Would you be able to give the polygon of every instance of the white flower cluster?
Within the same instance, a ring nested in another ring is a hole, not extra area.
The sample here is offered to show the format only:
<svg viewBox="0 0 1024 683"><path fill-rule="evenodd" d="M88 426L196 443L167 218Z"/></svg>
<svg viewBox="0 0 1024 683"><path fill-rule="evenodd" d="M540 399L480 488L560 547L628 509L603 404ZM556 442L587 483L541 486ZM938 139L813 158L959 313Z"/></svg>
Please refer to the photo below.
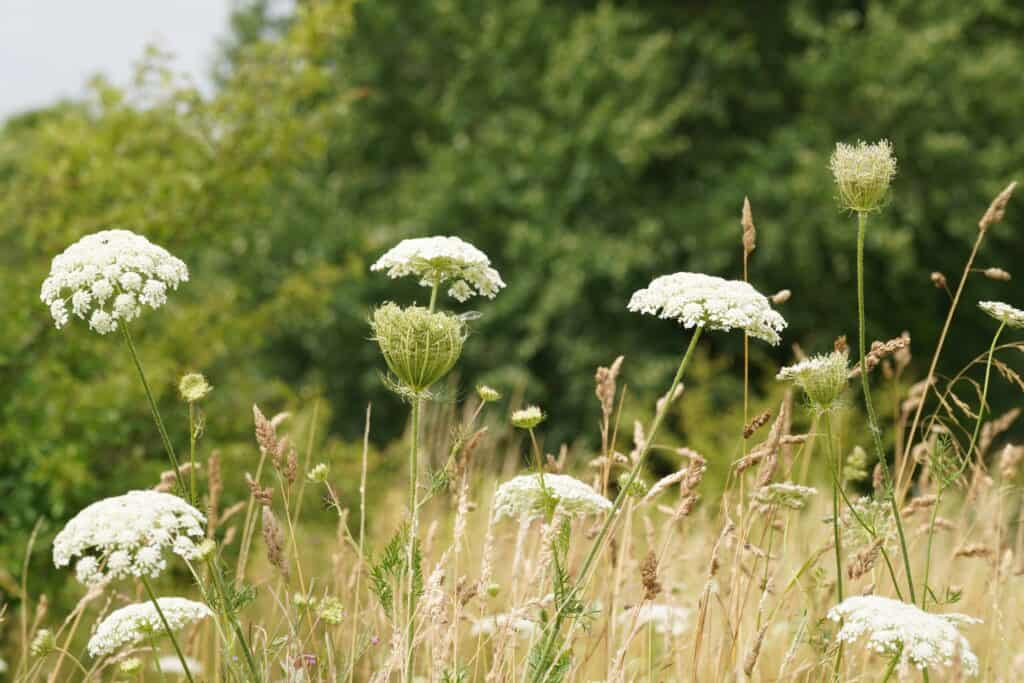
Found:
<svg viewBox="0 0 1024 683"><path fill-rule="evenodd" d="M189 281L189 274L185 263L143 237L130 231L117 229L103 231L84 237L53 259L49 275L42 284L40 298L48 307L58 330L69 322L71 314L88 322L90 328L102 335L117 330L118 321L129 321L139 316L144 305L156 310L165 303L168 289L176 289L180 283Z"/></svg>
<svg viewBox="0 0 1024 683"><path fill-rule="evenodd" d="M526 516L531 518L544 516L550 501L568 515L584 515L601 513L611 509L612 505L610 501L593 490L590 486L568 475L550 474L543 475L543 489L539 474L531 474L517 476L498 487L493 504L495 517L499 520L506 517L516 519Z"/></svg>
<svg viewBox="0 0 1024 683"><path fill-rule="evenodd" d="M1010 327L1017 328L1024 327L1024 311L1021 310L1002 302L990 301L983 301L979 303L979 308L988 315Z"/></svg>
<svg viewBox="0 0 1024 683"><path fill-rule="evenodd" d="M676 320L686 328L703 327L714 330L742 329L752 336L774 345L780 342L779 334L787 325L781 315L772 309L769 300L745 282L726 280L718 277L695 273L681 272L656 278L646 288L635 291L628 305L630 311Z"/></svg>
<svg viewBox="0 0 1024 683"><path fill-rule="evenodd" d="M100 623L88 643L88 651L93 658L112 654L123 646L137 644L165 631L162 620L152 602L146 602L129 605L114 611ZM157 601L170 629L175 631L212 615L212 611L205 604L178 597L158 598Z"/></svg>
<svg viewBox="0 0 1024 683"><path fill-rule="evenodd" d="M76 576L81 583L91 585L132 576L155 578L166 568L165 549L187 559L199 557L205 519L201 513L183 500L171 494L154 491L133 491L124 495L105 499L86 507L74 517L56 537L53 544L53 559L56 567L68 566L74 557L80 557L76 564Z"/></svg>
<svg viewBox="0 0 1024 683"><path fill-rule="evenodd" d="M897 169L897 162L893 154L893 148L889 140L884 140L871 144L861 141L854 145L838 143L830 160L830 167L839 191L839 201L843 207L855 212L868 212L878 209L882 204Z"/></svg>
<svg viewBox="0 0 1024 683"><path fill-rule="evenodd" d="M801 510L805 508L811 497L817 495L817 489L789 482L766 484L756 491L752 496L755 503L765 508L786 508L792 510Z"/></svg>
<svg viewBox="0 0 1024 683"><path fill-rule="evenodd" d="M875 596L858 596L849 598L830 610L828 616L832 621L844 623L836 637L843 643L853 643L864 636L868 636L868 646L877 653L890 656L900 655L902 665L910 664L919 669L933 669L952 666L955 657L959 657L963 671L968 675L978 675L978 660L971 650L969 643L958 631L957 625L982 623L978 620L961 614L936 614L925 612L913 605L896 600Z"/></svg>
<svg viewBox="0 0 1024 683"><path fill-rule="evenodd" d="M647 602L639 608L637 615L637 625L644 626L651 624L655 632L660 635L667 635L675 637L682 636L688 627L692 616L692 611L688 609L671 605ZM620 622L628 625L632 618L632 611L628 611L620 615Z"/></svg>
<svg viewBox="0 0 1024 683"><path fill-rule="evenodd" d="M470 632L474 636L483 636L501 635L508 633L514 633L522 638L529 638L540 632L540 627L536 622L520 617L513 613L503 613L485 617L475 621Z"/></svg>
<svg viewBox="0 0 1024 683"><path fill-rule="evenodd" d="M403 240L387 252L370 267L372 271L387 271L388 277L395 278L411 275L419 276L421 285L430 287L451 281L448 294L462 303L477 294L493 299L499 290L506 287L498 271L491 266L489 258L479 249L457 237L435 236Z"/></svg>

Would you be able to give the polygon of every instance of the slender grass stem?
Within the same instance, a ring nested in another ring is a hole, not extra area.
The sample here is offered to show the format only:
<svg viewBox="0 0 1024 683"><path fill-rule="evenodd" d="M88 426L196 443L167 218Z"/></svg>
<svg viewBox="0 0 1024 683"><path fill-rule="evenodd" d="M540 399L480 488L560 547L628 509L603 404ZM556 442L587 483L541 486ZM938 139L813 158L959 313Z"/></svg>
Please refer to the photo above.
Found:
<svg viewBox="0 0 1024 683"><path fill-rule="evenodd" d="M140 580L144 586L148 596L160 618L182 666L185 674L190 683L194 683L194 680L182 651L173 630L167 621L165 616L153 591L149 580L143 575Z"/></svg>
<svg viewBox="0 0 1024 683"><path fill-rule="evenodd" d="M412 681L415 662L414 647L416 599L415 593L414 566L415 547L418 530L418 448L421 401L415 398L412 409L412 431L409 458L409 511L410 517L409 538L407 546L407 623L406 646L406 681ZM431 311L436 297L437 286L435 285L432 296Z"/></svg>
<svg viewBox="0 0 1024 683"><path fill-rule="evenodd" d="M889 663L883 675L882 682L880 683L886 683L889 681L899 662L902 651L902 647Z"/></svg>
<svg viewBox="0 0 1024 683"><path fill-rule="evenodd" d="M864 279L864 248L867 220L867 213L858 211L857 265L857 283L860 373L868 424L877 458L882 470L885 494L889 498L900 543L911 602L917 603L907 544L899 510L896 500L893 483L886 459L886 453L881 440L881 433L871 397L866 358L866 337Z"/></svg>
<svg viewBox="0 0 1024 683"><path fill-rule="evenodd" d="M627 496L640 472L660 426L671 405L671 400L681 382L703 330L699 325L694 331L690 341L667 393L663 404L656 412L646 438L635 463L626 481L622 484L602 527L593 542L581 566L575 583L562 604L558 605L553 624L543 637L544 641L540 662L548 661L565 618L564 606L573 601L586 584L592 567L604 545L605 540ZM546 680L548 670L538 671L534 680L537 682Z"/></svg>
<svg viewBox="0 0 1024 683"><path fill-rule="evenodd" d="M831 413L826 410L825 415L825 436L827 443L828 465L832 472L832 480L833 527L836 570L836 586L837 604L842 603L844 598L843 583L842 549L840 529L839 530L840 492L842 484L838 459L835 452ZM840 680L843 651L843 644L840 643L836 654L833 677L836 681Z"/></svg>
<svg viewBox="0 0 1024 683"><path fill-rule="evenodd" d="M143 368L127 324L122 320L120 324L123 335L140 378L155 422L167 455L175 472L177 484L181 492L187 492L180 470L179 462L169 437Z"/></svg>
<svg viewBox="0 0 1024 683"><path fill-rule="evenodd" d="M258 683L262 680L253 655L246 639L227 599L227 592L223 583L219 568L215 565L212 557L207 560L211 576L214 578L214 583L220 597L221 610L230 623L242 648L246 662L254 681Z"/></svg>

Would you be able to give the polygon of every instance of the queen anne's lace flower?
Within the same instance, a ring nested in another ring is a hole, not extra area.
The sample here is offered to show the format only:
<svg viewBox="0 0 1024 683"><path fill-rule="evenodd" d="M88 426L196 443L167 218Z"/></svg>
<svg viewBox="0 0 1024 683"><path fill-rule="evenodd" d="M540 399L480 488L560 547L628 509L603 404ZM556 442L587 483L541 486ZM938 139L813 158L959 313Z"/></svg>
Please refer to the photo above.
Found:
<svg viewBox="0 0 1024 683"><path fill-rule="evenodd" d="M136 644L165 632L164 626L159 614L151 601L129 605L114 611L100 623L88 643L88 651L93 658L112 654L122 647ZM205 604L177 597L158 598L157 601L170 629L175 631L212 615L212 611Z"/></svg>
<svg viewBox="0 0 1024 683"><path fill-rule="evenodd" d="M688 609L671 605L656 603L644 603L637 612L637 626L651 625L657 634L678 637L683 635L690 622L692 611ZM628 626L633 617L632 611L627 611L619 616L620 622Z"/></svg>
<svg viewBox="0 0 1024 683"><path fill-rule="evenodd" d="M204 535L205 518L200 512L179 497L155 491L133 491L124 495L105 499L87 507L76 515L55 538L53 545L53 560L57 567L67 566L77 556L76 577L82 584L91 585L132 576L155 578L166 568L166 560L164 556L166 550L187 559L201 556L200 543Z"/></svg>
<svg viewBox="0 0 1024 683"><path fill-rule="evenodd" d="M989 301L984 301L979 303L979 308L990 316L1010 327L1019 328L1024 327L1024 311L1013 307L1003 302Z"/></svg>
<svg viewBox="0 0 1024 683"><path fill-rule="evenodd" d="M755 503L765 508L775 508L780 507L795 510L801 510L805 508L811 497L818 493L817 489L789 482L766 484L756 491L752 496Z"/></svg>
<svg viewBox="0 0 1024 683"><path fill-rule="evenodd" d="M610 501L596 492L588 485L568 475L550 474L543 474L543 489L538 473L518 476L502 484L497 490L493 504L495 519L529 517L543 517L550 507L557 507L569 515L597 514L611 509L612 505Z"/></svg>
<svg viewBox="0 0 1024 683"><path fill-rule="evenodd" d="M897 164L891 144L887 139L871 144L862 141L855 145L838 143L830 160L830 167L839 191L839 201L843 207L855 212L869 212L879 208L884 200L897 169Z"/></svg>
<svg viewBox="0 0 1024 683"><path fill-rule="evenodd" d="M868 646L877 653L890 656L900 655L902 665L910 664L919 669L951 667L955 657L959 657L964 673L974 676L978 671L978 660L971 650L969 643L958 631L957 626L964 624L978 624L980 620L956 613L938 614L925 612L913 605L896 600L875 596L858 596L849 598L830 610L828 615L831 620L844 623L836 637L843 643L853 643L864 636L868 636Z"/></svg>
<svg viewBox="0 0 1024 683"><path fill-rule="evenodd" d="M687 328L702 327L713 330L743 329L750 335L776 346L780 340L779 334L787 325L781 315L772 309L768 300L746 282L726 280L718 277L695 273L681 272L656 278L646 288L635 291L628 305L628 310L675 320Z"/></svg>
<svg viewBox="0 0 1024 683"><path fill-rule="evenodd" d="M491 267L490 260L482 251L457 237L434 236L404 240L384 254L378 261L371 266L372 271L386 271L389 277L396 278L411 275L419 277L421 285L428 287L451 282L447 293L460 302L466 301L476 293L492 299L505 285L497 270Z"/></svg>
<svg viewBox="0 0 1024 683"><path fill-rule="evenodd" d="M130 231L117 229L103 231L84 237L53 259L49 275L42 284L40 298L48 307L58 330L66 325L72 315L88 321L90 328L102 335L114 331L120 321L129 321L139 316L144 305L156 309L165 303L168 289L176 289L180 283L189 281L189 274L185 263L143 237Z"/></svg>
<svg viewBox="0 0 1024 683"><path fill-rule="evenodd" d="M822 409L827 409L832 406L846 387L848 382L848 354L844 351L835 351L829 354L817 355L781 369L776 376L778 380L791 381L802 389L815 407Z"/></svg>
<svg viewBox="0 0 1024 683"><path fill-rule="evenodd" d="M514 633L522 638L529 638L535 634L539 634L540 628L536 622L523 618L511 613L503 613L485 617L475 621L471 630L472 636L480 636L503 635L507 633Z"/></svg>

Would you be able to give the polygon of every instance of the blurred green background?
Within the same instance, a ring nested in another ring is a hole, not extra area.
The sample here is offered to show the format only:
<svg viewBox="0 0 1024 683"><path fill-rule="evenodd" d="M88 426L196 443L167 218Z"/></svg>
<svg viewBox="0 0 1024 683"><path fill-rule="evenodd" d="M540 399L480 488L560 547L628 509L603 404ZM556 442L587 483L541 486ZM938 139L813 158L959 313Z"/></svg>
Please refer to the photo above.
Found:
<svg viewBox="0 0 1024 683"><path fill-rule="evenodd" d="M840 334L855 335L854 221L837 210L826 163L836 140L890 138L901 163L891 205L871 223L867 252L870 337L889 338L910 330L918 369L927 363L949 301L928 279L934 269L956 282L987 203L1022 170L1021 114L1024 110L1024 6L1014 0L736 3L669 0L644 2L423 0L300 1L291 16L271 15L261 1L240 4L217 65L215 93L203 94L175 74L174 62L156 51L142 56L136 82L123 89L97 78L88 97L10 118L0 132L0 566L16 575L29 531L40 517L43 540L87 502L152 483L166 462L123 341L90 333L79 320L58 333L37 295L51 258L81 236L112 225L137 230L188 262L193 279L163 309L135 323L136 342L178 439L184 414L173 387L182 372L200 370L214 383L204 447L221 446L229 458L251 459L251 403L270 411L314 405L339 458L361 437L366 403L374 402L374 442L384 450L405 429L406 407L384 390L365 318L375 302L422 300L426 290L367 271L377 256L405 236L457 234L486 251L509 285L495 300L469 302L482 313L460 363L459 398L481 381L546 407L548 444L596 438L593 368L624 353L635 403L663 389L687 336L669 323L627 313L629 294L659 274L686 269L735 278L741 274L740 207L749 195L759 233L750 278L764 293L790 288L794 297L780 309L791 325L779 349L753 344L755 386L769 392L775 366L792 358L791 342L821 352ZM955 368L987 346L992 329L972 307L975 300L993 297L1024 305L1018 285L974 279L942 367ZM705 347L718 357L711 405L735 406L742 393L738 335L710 335ZM987 240L977 265L1014 269L1021 258L1024 212L1014 208Z"/></svg>

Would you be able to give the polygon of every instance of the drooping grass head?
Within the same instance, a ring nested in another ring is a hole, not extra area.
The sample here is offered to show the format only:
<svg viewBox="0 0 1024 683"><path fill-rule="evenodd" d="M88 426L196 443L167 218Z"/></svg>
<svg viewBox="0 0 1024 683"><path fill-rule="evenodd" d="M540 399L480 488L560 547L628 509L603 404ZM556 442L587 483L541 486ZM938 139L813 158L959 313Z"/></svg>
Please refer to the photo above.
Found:
<svg viewBox="0 0 1024 683"><path fill-rule="evenodd" d="M377 308L372 314L371 325L375 339L380 347L388 367L403 387L417 394L422 393L448 373L460 357L463 345L467 335L465 323L456 315L442 312L430 312L427 308L416 306L402 307L390 302Z"/></svg>

